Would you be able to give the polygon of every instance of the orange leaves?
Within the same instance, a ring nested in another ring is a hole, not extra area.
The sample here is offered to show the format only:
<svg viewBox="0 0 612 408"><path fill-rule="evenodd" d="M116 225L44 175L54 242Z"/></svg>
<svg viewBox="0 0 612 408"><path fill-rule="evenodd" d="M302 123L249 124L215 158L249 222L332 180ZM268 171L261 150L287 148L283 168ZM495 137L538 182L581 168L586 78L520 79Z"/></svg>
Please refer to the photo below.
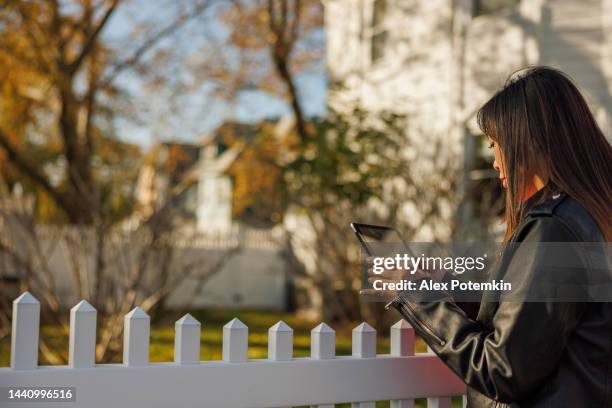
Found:
<svg viewBox="0 0 612 408"><path fill-rule="evenodd" d="M282 210L282 171L276 164L280 148L279 143L272 134L268 133L264 130L256 135L252 141L244 149L237 160L230 166L229 173L233 179L233 206L232 210L234 217L241 219L249 218L274 223L280 221Z"/></svg>

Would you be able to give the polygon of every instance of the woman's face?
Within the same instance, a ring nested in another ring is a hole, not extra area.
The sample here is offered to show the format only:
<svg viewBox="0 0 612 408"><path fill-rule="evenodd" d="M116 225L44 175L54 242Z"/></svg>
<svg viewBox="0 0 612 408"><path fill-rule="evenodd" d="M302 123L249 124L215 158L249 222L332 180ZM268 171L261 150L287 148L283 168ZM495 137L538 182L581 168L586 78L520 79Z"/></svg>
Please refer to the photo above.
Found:
<svg viewBox="0 0 612 408"><path fill-rule="evenodd" d="M505 171L503 167L502 153L498 143L491 139L492 138L487 137L490 149L493 149L494 156L493 167L499 174L499 178L503 188L507 188L507 179Z"/></svg>

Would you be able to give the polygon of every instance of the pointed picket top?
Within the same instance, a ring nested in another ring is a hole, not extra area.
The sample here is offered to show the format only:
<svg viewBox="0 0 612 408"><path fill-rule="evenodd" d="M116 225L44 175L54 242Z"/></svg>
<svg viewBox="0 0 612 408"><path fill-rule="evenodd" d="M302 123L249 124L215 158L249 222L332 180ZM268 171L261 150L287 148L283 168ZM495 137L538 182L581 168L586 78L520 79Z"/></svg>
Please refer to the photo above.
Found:
<svg viewBox="0 0 612 408"><path fill-rule="evenodd" d="M230 322L223 326L224 329L234 329L232 330L239 329L247 329L247 326L237 318L233 318Z"/></svg>
<svg viewBox="0 0 612 408"><path fill-rule="evenodd" d="M175 338L174 359L176 363L183 364L195 364L199 362L200 346L200 337L201 323L188 313L175 323Z"/></svg>
<svg viewBox="0 0 612 408"><path fill-rule="evenodd" d="M69 358L69 367L74 368L89 368L94 366L95 362L96 328L97 310L84 299L70 310Z"/></svg>
<svg viewBox="0 0 612 408"><path fill-rule="evenodd" d="M401 319L392 326L390 331L391 349L391 355L400 356L409 356L414 355L415 337L415 332L411 325L405 320Z"/></svg>
<svg viewBox="0 0 612 408"><path fill-rule="evenodd" d="M95 308L89 303L85 300L81 300L78 304L71 308L71 312L86 313L88 313L97 312Z"/></svg>
<svg viewBox="0 0 612 408"><path fill-rule="evenodd" d="M356 326L353 330L353 332L362 333L372 332L376 332L376 330L370 325L366 322L362 322L360 325Z"/></svg>
<svg viewBox="0 0 612 408"><path fill-rule="evenodd" d="M406 320L402 319L401 319L395 323L395 324L390 327L393 329L412 329L412 327Z"/></svg>
<svg viewBox="0 0 612 408"><path fill-rule="evenodd" d="M324 323L321 323L311 330L311 358L316 359L333 359L335 356L335 332L331 327Z"/></svg>
<svg viewBox="0 0 612 408"><path fill-rule="evenodd" d="M125 315L125 318L130 319L148 319L150 316L143 310L139 307L137 306L131 311Z"/></svg>
<svg viewBox="0 0 612 408"><path fill-rule="evenodd" d="M147 365L149 356L150 332L150 318L148 314L143 311L140 307L136 307L124 316L124 323L123 364L129 366Z"/></svg>
<svg viewBox="0 0 612 408"><path fill-rule="evenodd" d="M39 328L40 318L40 302L27 291L13 301L12 310L11 352L11 368L16 369L35 369L38 365Z"/></svg>
<svg viewBox="0 0 612 408"><path fill-rule="evenodd" d="M363 322L352 330L352 356L362 358L375 357L376 355L376 330L371 326L365 322Z"/></svg>
<svg viewBox="0 0 612 408"><path fill-rule="evenodd" d="M276 332L293 332L293 329L284 322L285 321L280 320L274 325L269 328L269 331Z"/></svg>
<svg viewBox="0 0 612 408"><path fill-rule="evenodd" d="M247 361L248 337L248 327L237 318L235 318L223 326L223 335L222 352L223 360L229 362L243 362Z"/></svg>
<svg viewBox="0 0 612 408"><path fill-rule="evenodd" d="M177 320L175 324L183 326L199 326L202 324L190 314L186 313L183 317L178 320Z"/></svg>
<svg viewBox="0 0 612 408"><path fill-rule="evenodd" d="M33 296L31 295L29 291L26 291L13 301L14 304L21 304L19 305L28 304L40 304L38 300Z"/></svg>
<svg viewBox="0 0 612 408"><path fill-rule="evenodd" d="M293 329L281 320L268 329L268 359L278 361L287 360L291 360L293 356Z"/></svg>
<svg viewBox="0 0 612 408"><path fill-rule="evenodd" d="M335 333L335 331L329 326L325 323L322 322L317 326L311 330L311 333Z"/></svg>

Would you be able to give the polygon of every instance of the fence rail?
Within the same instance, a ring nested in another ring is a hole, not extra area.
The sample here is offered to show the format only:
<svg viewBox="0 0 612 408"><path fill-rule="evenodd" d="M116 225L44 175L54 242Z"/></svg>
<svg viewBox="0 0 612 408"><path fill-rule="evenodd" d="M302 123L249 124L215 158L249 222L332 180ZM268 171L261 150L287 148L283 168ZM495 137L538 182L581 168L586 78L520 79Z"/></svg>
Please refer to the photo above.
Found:
<svg viewBox="0 0 612 408"><path fill-rule="evenodd" d="M223 327L222 361L199 361L200 341L200 323L188 313L175 323L174 363L148 363L150 317L138 307L124 317L123 363L96 365L94 361L96 330L96 310L84 300L70 310L69 362L67 366L37 366L40 304L28 291L14 301L11 344L11 368L0 368L0 387L74 387L76 401L51 404L58 407L215 407L283 407L306 405L322 408L333 407L334 403L351 402L354 408L375 407L374 401L390 400L393 408L413 407L415 398L428 397L428 407L450 407L450 396L465 394L465 386L435 355L414 353L414 330L403 319L391 327L391 349L388 355L376 355L376 331L365 322L352 330L352 356L335 356L335 331L323 322L311 331L311 358L293 358L293 330L281 321L270 328L268 334L268 359L247 360L248 327L235 318ZM3 401L2 406L41 407L40 403L7 403Z"/></svg>

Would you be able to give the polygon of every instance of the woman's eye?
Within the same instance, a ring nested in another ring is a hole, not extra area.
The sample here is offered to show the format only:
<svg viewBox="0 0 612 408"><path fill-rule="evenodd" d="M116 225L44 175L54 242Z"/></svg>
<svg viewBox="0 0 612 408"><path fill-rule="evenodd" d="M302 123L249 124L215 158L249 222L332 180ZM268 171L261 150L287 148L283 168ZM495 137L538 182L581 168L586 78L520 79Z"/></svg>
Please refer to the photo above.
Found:
<svg viewBox="0 0 612 408"><path fill-rule="evenodd" d="M494 142L490 142L488 145L488 148L491 149L494 147Z"/></svg>

